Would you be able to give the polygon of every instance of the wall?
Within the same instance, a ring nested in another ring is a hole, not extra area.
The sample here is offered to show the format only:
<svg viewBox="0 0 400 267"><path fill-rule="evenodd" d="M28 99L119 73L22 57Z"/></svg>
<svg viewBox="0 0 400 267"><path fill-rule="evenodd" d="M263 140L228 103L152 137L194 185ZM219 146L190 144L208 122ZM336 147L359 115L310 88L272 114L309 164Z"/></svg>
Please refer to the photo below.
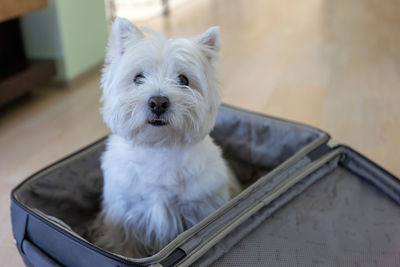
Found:
<svg viewBox="0 0 400 267"><path fill-rule="evenodd" d="M97 0L87 0L83 1L77 0L48 0L48 8L23 17L21 21L21 25L28 58L52 58L56 60L57 64L57 80L62 80L67 81L73 79L82 73L99 64L104 60L104 56L107 38L107 25L104 2Z"/></svg>

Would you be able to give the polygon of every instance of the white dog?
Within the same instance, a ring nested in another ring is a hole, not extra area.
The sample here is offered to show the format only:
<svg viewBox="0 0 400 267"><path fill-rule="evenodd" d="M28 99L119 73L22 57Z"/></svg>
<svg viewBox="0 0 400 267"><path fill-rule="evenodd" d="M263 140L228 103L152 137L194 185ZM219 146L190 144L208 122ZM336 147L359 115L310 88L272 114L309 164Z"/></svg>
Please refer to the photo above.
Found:
<svg viewBox="0 0 400 267"><path fill-rule="evenodd" d="M147 31L146 35L127 20L117 18L112 26L102 79L103 94L102 99L104 105L102 112L105 122L112 131L102 158L102 168L104 176L102 211L96 222L102 224L102 234L94 242L98 245L113 252L132 257L143 257L151 255L159 251L182 232L194 225L227 202L240 189L237 182L221 156L221 152L208 135L214 125L220 100L213 63L217 57L220 46L219 29L215 26L193 39L166 39L158 33Z"/></svg>

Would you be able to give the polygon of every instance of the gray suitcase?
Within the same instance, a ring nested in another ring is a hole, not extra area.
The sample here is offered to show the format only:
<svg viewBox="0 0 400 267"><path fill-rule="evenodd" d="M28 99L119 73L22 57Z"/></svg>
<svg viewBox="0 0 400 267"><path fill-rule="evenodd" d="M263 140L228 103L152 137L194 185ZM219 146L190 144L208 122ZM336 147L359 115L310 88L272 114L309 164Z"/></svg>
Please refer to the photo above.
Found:
<svg viewBox="0 0 400 267"><path fill-rule="evenodd" d="M400 266L400 183L398 179L368 159L346 146L336 144L325 132L305 125L253 113L222 105L211 137L221 146L230 165L246 189L228 203L196 225L180 235L157 254L147 258L131 259L105 251L93 245L84 238L86 226L99 210L102 182L99 158L103 150L106 137L38 172L25 180L11 192L11 211L13 234L19 251L26 266L209 266Z"/></svg>

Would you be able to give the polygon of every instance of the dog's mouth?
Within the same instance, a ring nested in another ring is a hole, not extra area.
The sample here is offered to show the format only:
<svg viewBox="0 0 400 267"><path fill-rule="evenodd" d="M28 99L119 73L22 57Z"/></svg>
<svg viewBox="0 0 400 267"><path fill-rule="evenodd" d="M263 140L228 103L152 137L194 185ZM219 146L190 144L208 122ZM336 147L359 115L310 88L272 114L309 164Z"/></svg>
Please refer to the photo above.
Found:
<svg viewBox="0 0 400 267"><path fill-rule="evenodd" d="M152 119L148 121L149 124L153 126L157 126L156 127L168 125L168 122L166 120L159 118L154 118L156 119Z"/></svg>

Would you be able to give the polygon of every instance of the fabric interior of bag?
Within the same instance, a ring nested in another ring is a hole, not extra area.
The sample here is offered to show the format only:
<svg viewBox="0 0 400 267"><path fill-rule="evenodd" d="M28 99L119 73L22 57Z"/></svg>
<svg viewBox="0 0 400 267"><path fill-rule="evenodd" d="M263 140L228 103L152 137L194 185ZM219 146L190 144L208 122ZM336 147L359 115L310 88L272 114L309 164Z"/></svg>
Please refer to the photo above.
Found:
<svg viewBox="0 0 400 267"><path fill-rule="evenodd" d="M330 174L323 178L276 212L259 226L230 249L228 253L213 263L213 266L354 266L400 266L400 207L386 196L366 182L343 168L339 166ZM218 250L225 251L224 243L220 242Z"/></svg>
<svg viewBox="0 0 400 267"><path fill-rule="evenodd" d="M217 144L221 146L224 156L243 185L247 186L283 162L310 143L325 135L323 132L310 127L246 112L223 106L220 110L215 128L211 134ZM100 166L100 156L104 149L104 142L89 150L82 152L71 159L54 167L50 170L24 184L16 193L16 198L30 208L37 209L46 214L57 218L68 224L76 233L81 233L85 226L99 211L103 181Z"/></svg>

